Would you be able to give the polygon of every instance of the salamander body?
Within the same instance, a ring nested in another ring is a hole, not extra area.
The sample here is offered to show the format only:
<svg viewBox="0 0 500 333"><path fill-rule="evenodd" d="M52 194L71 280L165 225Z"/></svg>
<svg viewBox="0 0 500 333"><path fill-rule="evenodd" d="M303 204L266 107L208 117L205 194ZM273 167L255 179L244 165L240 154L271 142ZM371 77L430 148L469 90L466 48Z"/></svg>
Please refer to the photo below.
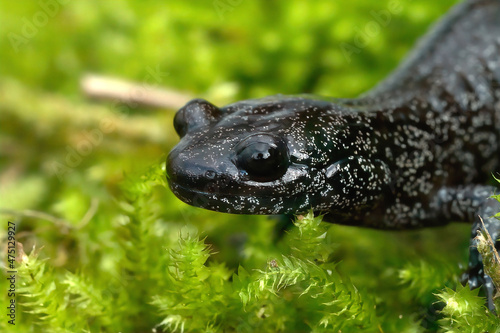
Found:
<svg viewBox="0 0 500 333"><path fill-rule="evenodd" d="M167 175L170 187L179 198L189 204L221 212L245 214L287 214L305 212L311 209L326 214L324 220L336 223L384 229L407 229L442 225L454 221L473 223L473 238L479 226L477 215L482 215L493 238L500 236L500 222L489 217L500 210L498 202L489 198L495 191L495 187L487 185L493 172L500 170L500 0L470 0L457 5L441 22L437 24L393 74L369 92L356 99L339 99L310 96L275 96L238 102L219 108L204 100L193 100L175 114L174 126L182 141L170 152L167 163ZM484 274L476 249L471 249L469 281L473 288L482 283L491 284Z"/></svg>

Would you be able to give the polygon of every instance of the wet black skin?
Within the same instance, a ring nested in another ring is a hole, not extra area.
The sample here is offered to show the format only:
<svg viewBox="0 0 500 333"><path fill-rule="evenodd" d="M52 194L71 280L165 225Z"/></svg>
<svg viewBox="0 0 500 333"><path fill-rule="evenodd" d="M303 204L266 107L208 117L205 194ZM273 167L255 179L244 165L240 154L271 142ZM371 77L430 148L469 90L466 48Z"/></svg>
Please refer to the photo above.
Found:
<svg viewBox="0 0 500 333"><path fill-rule="evenodd" d="M490 216L500 210L500 204L489 197L496 191L495 187L487 185L493 173L500 170L500 0L469 0L455 7L419 44L414 51L392 75L372 90L357 99L328 99L312 96L276 96L239 102L219 108L203 100L194 100L178 111L173 122L181 140L167 158L167 175L170 188L183 202L215 211L240 214L279 214L302 213L311 209L325 214L325 221L344 224L386 229L407 229L441 225L456 221L473 223L472 236L476 236L479 225L478 215L482 216L493 238L500 236L500 222ZM491 307L493 289L490 278L484 274L477 250L472 247L468 279L471 287L486 284Z"/></svg>

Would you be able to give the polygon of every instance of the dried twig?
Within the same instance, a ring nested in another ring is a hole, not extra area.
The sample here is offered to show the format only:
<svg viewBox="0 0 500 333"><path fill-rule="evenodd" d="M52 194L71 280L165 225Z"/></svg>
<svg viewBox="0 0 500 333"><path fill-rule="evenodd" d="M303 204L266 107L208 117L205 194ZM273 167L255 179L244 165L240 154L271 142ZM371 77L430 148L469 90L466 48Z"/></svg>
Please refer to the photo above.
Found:
<svg viewBox="0 0 500 333"><path fill-rule="evenodd" d="M70 222L66 220L41 211L31 210L28 209L24 210L20 210L8 209L0 208L0 215L10 215L20 217L25 217L34 218L51 222L60 227L72 229L81 229L90 221L97 211L99 203L98 199L92 198L89 208L85 215L82 218L79 223L75 226Z"/></svg>
<svg viewBox="0 0 500 333"><path fill-rule="evenodd" d="M168 89L161 89L150 85L131 82L120 79L105 77L92 74L88 74L81 79L81 88L86 95L91 98L106 100L116 100L131 105L139 105L145 107L173 109L177 109L185 105L192 97L184 93Z"/></svg>
<svg viewBox="0 0 500 333"><path fill-rule="evenodd" d="M4 209L0 209L0 214L5 215L9 215L21 217L27 217L39 219L49 221L55 224L55 225L67 227L71 227L71 223L66 220L40 211L30 210L28 209L19 211L11 209Z"/></svg>
<svg viewBox="0 0 500 333"><path fill-rule="evenodd" d="M99 200L96 198L92 198L91 201L89 208L86 213L77 225L76 228L79 229L83 228L93 217L97 211L99 204Z"/></svg>

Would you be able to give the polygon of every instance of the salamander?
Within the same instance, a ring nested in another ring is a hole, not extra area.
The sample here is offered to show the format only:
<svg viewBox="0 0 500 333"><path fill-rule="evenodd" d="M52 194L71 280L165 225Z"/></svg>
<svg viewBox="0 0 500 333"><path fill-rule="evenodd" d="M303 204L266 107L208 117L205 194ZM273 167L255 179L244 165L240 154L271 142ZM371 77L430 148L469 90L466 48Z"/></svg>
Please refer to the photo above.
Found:
<svg viewBox="0 0 500 333"><path fill-rule="evenodd" d="M491 279L484 273L480 256L474 246L481 215L493 239L500 237L500 221L491 216L500 211L500 203L490 197L497 190L491 176L500 169L500 0L466 0L453 8L423 39L395 71L371 90L355 99L326 98L309 95L290 96L280 95L240 101L220 108L202 99L194 99L178 111L174 119L174 127L181 139L167 158L167 175L169 186L175 195L186 203L215 211L238 214L295 214L312 210L324 214L325 221L341 224L382 229L402 230L443 225L452 222L472 222L470 257L467 279L472 289L485 284L490 307L494 290Z"/></svg>

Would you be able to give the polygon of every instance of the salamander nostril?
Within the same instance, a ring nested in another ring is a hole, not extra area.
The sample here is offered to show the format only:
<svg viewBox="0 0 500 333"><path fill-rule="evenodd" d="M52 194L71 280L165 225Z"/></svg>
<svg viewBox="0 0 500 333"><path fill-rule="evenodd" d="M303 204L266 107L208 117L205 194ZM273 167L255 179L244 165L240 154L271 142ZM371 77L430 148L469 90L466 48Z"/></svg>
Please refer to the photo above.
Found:
<svg viewBox="0 0 500 333"><path fill-rule="evenodd" d="M215 171L211 170L209 170L205 172L205 177L208 179L214 179L215 177L215 173L216 175Z"/></svg>

